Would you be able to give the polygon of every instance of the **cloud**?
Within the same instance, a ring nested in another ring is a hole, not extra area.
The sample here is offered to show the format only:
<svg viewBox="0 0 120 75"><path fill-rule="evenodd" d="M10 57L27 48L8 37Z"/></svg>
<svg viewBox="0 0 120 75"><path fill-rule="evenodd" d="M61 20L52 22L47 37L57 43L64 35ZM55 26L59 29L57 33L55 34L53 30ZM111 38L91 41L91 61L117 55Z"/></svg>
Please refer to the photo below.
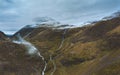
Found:
<svg viewBox="0 0 120 75"><path fill-rule="evenodd" d="M89 21L98 20L105 16L109 15L114 12L120 9L119 3L120 5L120 0L89 0L91 1L85 0L0 0L0 21L2 24L0 24L0 26L3 25L4 23L4 27L6 27L6 29L12 28L17 31L20 28L27 24L34 24L33 19L37 17L42 17L46 16L51 17L63 23L73 24L77 24L79 25L85 22ZM0 31L1 30L5 31L4 30L0 27Z"/></svg>

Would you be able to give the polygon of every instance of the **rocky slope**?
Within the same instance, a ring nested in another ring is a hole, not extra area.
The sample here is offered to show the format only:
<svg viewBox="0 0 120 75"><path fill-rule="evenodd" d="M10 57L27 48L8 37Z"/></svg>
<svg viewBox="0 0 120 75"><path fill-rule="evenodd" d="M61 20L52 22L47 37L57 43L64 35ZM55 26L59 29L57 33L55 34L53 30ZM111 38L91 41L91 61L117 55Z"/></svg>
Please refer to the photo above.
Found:
<svg viewBox="0 0 120 75"><path fill-rule="evenodd" d="M17 32L11 39L16 39L16 35L19 34L26 40L30 42L35 45L36 48L41 52L45 59L47 63L47 67L45 71L45 75L120 75L120 25L120 16L118 16L112 18L96 22L96 23L82 27L75 28L57 29L49 27L42 27L32 28L30 27L24 28ZM3 67L0 67L0 74L5 75L41 75L40 71L41 72L45 64L42 61L39 57L35 55L31 56L27 54L26 53L26 49L24 45L20 45L13 43L11 43L11 41L0 42L0 65Z"/></svg>
<svg viewBox="0 0 120 75"><path fill-rule="evenodd" d="M2 32L0 30L0 41L3 41L8 40L7 36Z"/></svg>

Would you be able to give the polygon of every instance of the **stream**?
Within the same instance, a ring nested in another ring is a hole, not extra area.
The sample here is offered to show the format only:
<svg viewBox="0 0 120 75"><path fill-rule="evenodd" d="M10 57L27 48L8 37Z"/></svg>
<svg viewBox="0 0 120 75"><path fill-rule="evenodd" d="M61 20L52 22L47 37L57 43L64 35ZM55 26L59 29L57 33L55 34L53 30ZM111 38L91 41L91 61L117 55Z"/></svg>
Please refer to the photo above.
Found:
<svg viewBox="0 0 120 75"><path fill-rule="evenodd" d="M45 71L47 67L47 62L45 60L44 56L42 56L39 50L32 44L24 39L24 36L23 39L19 33L17 36L17 39L19 40L13 40L13 43L20 44L24 45L28 51L28 54L33 55L33 54L37 54L40 58L42 58L43 61L45 65L44 66L43 70L42 71L42 75L45 75ZM50 60L52 63L54 68L53 69L53 70L50 75L54 75L55 72L57 68L54 60L51 54L50 56ZM65 35L67 31L67 29L65 29L62 36L62 40L60 44L60 45L57 50L60 50L63 46L65 38ZM28 33L27 37L29 35Z"/></svg>
<svg viewBox="0 0 120 75"><path fill-rule="evenodd" d="M62 40L57 50L60 50L63 46L65 40L65 36L68 29L65 29L62 35ZM54 60L51 54L50 56L50 60L52 63L54 68L53 69L53 70L50 75L54 75L55 71L56 71L57 67L55 63L55 58Z"/></svg>
<svg viewBox="0 0 120 75"><path fill-rule="evenodd" d="M28 51L28 54L33 55L33 54L37 54L40 58L42 58L43 61L45 65L44 66L43 70L42 71L42 75L45 75L45 71L47 66L47 62L45 60L44 56L42 56L39 50L32 44L21 37L19 33L17 36L18 40L13 40L13 43L20 44L24 45Z"/></svg>

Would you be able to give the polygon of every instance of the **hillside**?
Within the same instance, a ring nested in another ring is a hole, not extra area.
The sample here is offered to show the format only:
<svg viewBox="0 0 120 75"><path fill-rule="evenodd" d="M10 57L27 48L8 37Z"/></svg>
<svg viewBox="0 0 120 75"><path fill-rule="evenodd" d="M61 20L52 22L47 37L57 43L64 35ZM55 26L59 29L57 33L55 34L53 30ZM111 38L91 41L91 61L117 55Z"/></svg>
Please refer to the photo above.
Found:
<svg viewBox="0 0 120 75"><path fill-rule="evenodd" d="M2 32L0 30L0 41L3 41L8 40L7 36Z"/></svg>
<svg viewBox="0 0 120 75"><path fill-rule="evenodd" d="M11 38L12 40L16 38L16 35L20 33L22 37L28 41L30 41L42 54L47 62L47 67L45 73L45 75L95 75L120 75L120 17L118 16L113 18L99 21L91 25L76 28L56 29L49 27L28 28L24 28L19 31ZM35 56L32 57L26 54L26 48L22 45L17 44L9 42L1 42L0 49L0 61L1 61L0 65L2 66L0 69L0 74L5 75L36 75L36 74L40 75L41 69L43 68L43 64L42 60Z"/></svg>

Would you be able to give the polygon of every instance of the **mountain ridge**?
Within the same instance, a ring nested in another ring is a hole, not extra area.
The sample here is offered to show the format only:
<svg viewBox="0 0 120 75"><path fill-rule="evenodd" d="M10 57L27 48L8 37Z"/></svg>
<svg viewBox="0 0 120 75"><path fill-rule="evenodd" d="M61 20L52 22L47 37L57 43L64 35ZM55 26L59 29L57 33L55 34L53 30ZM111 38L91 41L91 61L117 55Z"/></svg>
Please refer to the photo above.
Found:
<svg viewBox="0 0 120 75"><path fill-rule="evenodd" d="M58 28L54 29L50 27L41 27L33 28L28 26L28 27L23 28L16 33L15 33L11 39L12 40L17 40L16 35L19 34L26 40L33 44L40 51L44 57L47 63L47 67L45 73L45 75L50 75L53 71L55 75L104 75L118 75L120 74L119 69L120 71L120 62L119 58L120 52L120 25L120 17L118 16L119 17L114 17L110 19L104 20L99 21L93 24L81 27L71 28L60 29ZM3 67L2 69L7 66L7 69L13 69L10 71L5 69L0 71L0 74L9 75L17 75L16 71L17 72L22 75L30 75L30 74L34 75L38 74L41 75L41 73L40 73L44 67L44 64L41 59L39 59L36 55L32 56L32 57L26 54L26 49L24 45L20 45L13 43L10 41L0 42L0 52L1 50L0 59L2 63L4 57L4 61L7 61L7 64L1 64ZM13 64L11 66L11 63L15 63ZM19 70L14 70L17 68ZM11 53L13 54L11 56L10 52ZM8 54L9 55L4 55L4 54ZM52 61L49 59L52 58ZM22 71L19 69L23 69ZM20 62L15 62L18 61ZM20 65L15 65L18 64Z"/></svg>

